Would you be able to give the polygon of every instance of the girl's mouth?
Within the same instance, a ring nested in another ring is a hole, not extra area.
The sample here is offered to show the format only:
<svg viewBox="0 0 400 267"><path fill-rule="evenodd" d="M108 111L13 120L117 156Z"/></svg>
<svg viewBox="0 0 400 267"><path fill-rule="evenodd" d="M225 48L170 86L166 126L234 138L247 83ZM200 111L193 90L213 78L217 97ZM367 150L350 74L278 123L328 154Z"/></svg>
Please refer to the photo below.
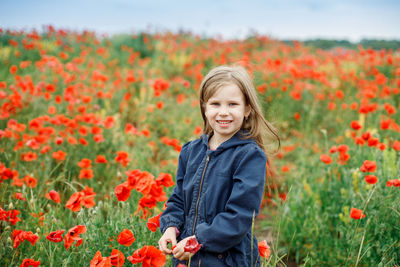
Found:
<svg viewBox="0 0 400 267"><path fill-rule="evenodd" d="M231 120L217 120L217 123L222 126L228 126L228 124L232 122Z"/></svg>

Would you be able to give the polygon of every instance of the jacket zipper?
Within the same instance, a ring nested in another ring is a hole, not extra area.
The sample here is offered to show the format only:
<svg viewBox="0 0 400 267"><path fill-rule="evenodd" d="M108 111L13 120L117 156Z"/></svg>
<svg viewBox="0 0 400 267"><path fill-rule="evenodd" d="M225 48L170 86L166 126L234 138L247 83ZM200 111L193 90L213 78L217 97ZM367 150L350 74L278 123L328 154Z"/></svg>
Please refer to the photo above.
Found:
<svg viewBox="0 0 400 267"><path fill-rule="evenodd" d="M202 190L202 186L206 169L209 161L209 154L206 159L206 162L203 171L200 183L199 191L197 200L195 210L195 215L193 227L193 235L194 233L197 219L198 207L199 202L200 198L200 195Z"/></svg>

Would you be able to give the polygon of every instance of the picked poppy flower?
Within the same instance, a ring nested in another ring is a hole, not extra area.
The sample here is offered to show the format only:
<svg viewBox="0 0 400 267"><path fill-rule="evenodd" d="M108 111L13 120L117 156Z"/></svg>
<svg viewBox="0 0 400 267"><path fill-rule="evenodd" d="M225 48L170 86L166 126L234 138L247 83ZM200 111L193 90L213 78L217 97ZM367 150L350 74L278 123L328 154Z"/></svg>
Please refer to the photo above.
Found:
<svg viewBox="0 0 400 267"><path fill-rule="evenodd" d="M360 168L361 172L374 172L376 169L376 163L373 161L365 160L363 164Z"/></svg>
<svg viewBox="0 0 400 267"><path fill-rule="evenodd" d="M114 266L123 266L125 262L125 257L123 253L117 249L113 249L110 257L109 257L111 261L111 265Z"/></svg>
<svg viewBox="0 0 400 267"><path fill-rule="evenodd" d="M64 241L66 250L68 250L70 246L72 246L75 241L76 241L75 246L79 246L82 244L83 240L79 235L82 234L84 234L87 230L86 226L82 225L77 225L68 230L68 232L65 236Z"/></svg>
<svg viewBox="0 0 400 267"><path fill-rule="evenodd" d="M258 246L259 254L260 256L266 259L268 259L271 253L269 245L268 245L266 240L264 240L259 242L258 241Z"/></svg>
<svg viewBox="0 0 400 267"><path fill-rule="evenodd" d="M124 229L118 236L117 239L118 243L125 246L129 247L135 240L135 238L132 232L128 229Z"/></svg>
<svg viewBox="0 0 400 267"><path fill-rule="evenodd" d="M46 236L46 240L47 238L48 240L56 243L61 242L63 241L63 237L62 234L63 234L65 230L56 230L58 231L54 231L50 233L50 234Z"/></svg>
<svg viewBox="0 0 400 267"><path fill-rule="evenodd" d="M376 176L374 175L366 175L365 177L365 181L370 184L374 184L377 183L378 180Z"/></svg>
<svg viewBox="0 0 400 267"><path fill-rule="evenodd" d="M184 250L186 252L188 252L192 254L198 253L196 252L201 249L202 245L203 244L199 244L196 238L197 237L192 237L188 239L185 245Z"/></svg>
<svg viewBox="0 0 400 267"><path fill-rule="evenodd" d="M40 261L36 261L32 259L28 258L25 258L19 267L30 267L28 266L36 267L40 265Z"/></svg>
<svg viewBox="0 0 400 267"><path fill-rule="evenodd" d="M50 190L48 194L46 194L46 198L50 200L52 200L57 203L60 203L61 201L60 196L58 192L54 190Z"/></svg>
<svg viewBox="0 0 400 267"><path fill-rule="evenodd" d="M332 161L332 159L329 155L323 154L321 156L320 154L320 159L323 163L328 164L330 164Z"/></svg>
<svg viewBox="0 0 400 267"><path fill-rule="evenodd" d="M367 216L364 213L363 215L363 211L359 209L353 208L351 208L350 215L350 217L357 220L363 218Z"/></svg>
<svg viewBox="0 0 400 267"><path fill-rule="evenodd" d="M127 259L133 264L135 264L142 263L142 267L160 267L164 266L166 261L166 257L165 254L155 247L153 246L145 246L141 248L136 250L133 254L133 255L128 257Z"/></svg>
<svg viewBox="0 0 400 267"><path fill-rule="evenodd" d="M93 258L90 262L90 267L111 267L111 259L107 257L102 257L101 252L99 251L97 251L94 256Z"/></svg>

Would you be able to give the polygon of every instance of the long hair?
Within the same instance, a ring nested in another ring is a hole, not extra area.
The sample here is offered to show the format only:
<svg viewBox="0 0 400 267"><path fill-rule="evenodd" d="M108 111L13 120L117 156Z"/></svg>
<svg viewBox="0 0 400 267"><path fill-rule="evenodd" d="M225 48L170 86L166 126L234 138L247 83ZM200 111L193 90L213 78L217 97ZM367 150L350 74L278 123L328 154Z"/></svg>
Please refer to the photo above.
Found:
<svg viewBox="0 0 400 267"><path fill-rule="evenodd" d="M242 130L246 130L249 134L242 137L245 138L253 138L260 147L264 150L267 155L271 153L269 142L267 142L272 136L276 138L280 148L280 139L274 126L265 119L257 97L256 91L249 75L243 67L239 66L227 66L223 65L212 69L204 78L200 86L199 94L200 106L203 122L203 133L210 135L213 131L205 115L205 107L208 100L214 95L217 90L223 86L234 84L240 89L244 97L246 105L250 106L251 110L249 116L245 118L241 127Z"/></svg>

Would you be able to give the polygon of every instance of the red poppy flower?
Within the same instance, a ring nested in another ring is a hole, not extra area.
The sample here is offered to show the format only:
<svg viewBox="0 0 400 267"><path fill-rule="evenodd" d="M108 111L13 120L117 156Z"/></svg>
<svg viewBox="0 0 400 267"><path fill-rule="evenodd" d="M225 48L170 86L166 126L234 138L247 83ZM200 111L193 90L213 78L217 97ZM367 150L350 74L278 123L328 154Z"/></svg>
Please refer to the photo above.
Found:
<svg viewBox="0 0 400 267"><path fill-rule="evenodd" d="M62 234L63 234L65 230L57 230L52 232L48 235L46 237L48 240L56 243L61 242L63 241L63 237Z"/></svg>
<svg viewBox="0 0 400 267"><path fill-rule="evenodd" d="M340 153L346 153L349 149L350 148L346 145L342 144L338 146L337 149Z"/></svg>
<svg viewBox="0 0 400 267"><path fill-rule="evenodd" d="M24 177L24 181L27 186L31 188L32 188L36 187L37 183L37 180L35 178L28 175Z"/></svg>
<svg viewBox="0 0 400 267"><path fill-rule="evenodd" d="M128 229L124 229L118 236L117 239L118 243L125 246L129 247L135 240L135 238L132 232Z"/></svg>
<svg viewBox="0 0 400 267"><path fill-rule="evenodd" d="M131 189L129 187L127 182L123 182L125 183L120 184L115 187L115 194L117 197L118 201L125 201L130 197L131 193Z"/></svg>
<svg viewBox="0 0 400 267"><path fill-rule="evenodd" d="M160 225L159 219L162 213L162 212L160 213L156 216L149 218L149 220L147 222L147 226L150 231L155 232Z"/></svg>
<svg viewBox="0 0 400 267"><path fill-rule="evenodd" d="M376 176L374 175L366 175L365 177L365 181L370 184L374 184L377 183L378 180Z"/></svg>
<svg viewBox="0 0 400 267"><path fill-rule="evenodd" d="M19 267L30 267L28 266L36 267L40 265L40 261L36 261L32 259L28 258L26 258L26 260L25 258Z"/></svg>
<svg viewBox="0 0 400 267"><path fill-rule="evenodd" d="M77 192L72 195L71 196L67 202L65 206L70 209L74 212L76 212L80 210L81 208L81 200L82 196L80 192Z"/></svg>
<svg viewBox="0 0 400 267"><path fill-rule="evenodd" d="M64 241L66 250L68 250L70 246L72 246L75 241L76 241L75 246L79 246L82 244L83 240L79 235L82 234L84 234L87 230L86 226L82 225L77 225L68 230L68 232L65 236Z"/></svg>
<svg viewBox="0 0 400 267"><path fill-rule="evenodd" d="M367 142L368 146L373 147L373 146L377 146L379 143L379 139L371 137L370 137Z"/></svg>
<svg viewBox="0 0 400 267"><path fill-rule="evenodd" d="M18 67L14 65L12 65L9 70L11 74L16 74L16 73L18 69Z"/></svg>
<svg viewBox="0 0 400 267"><path fill-rule="evenodd" d="M362 127L358 121L353 121L351 122L351 126L354 130L358 130L362 128Z"/></svg>
<svg viewBox="0 0 400 267"><path fill-rule="evenodd" d="M109 257L111 260L111 265L114 266L120 266L120 267L124 265L125 259L125 258L124 254L120 251L116 249L113 249L110 257Z"/></svg>
<svg viewBox="0 0 400 267"><path fill-rule="evenodd" d="M266 240L265 240L258 242L258 248L260 256L266 259L268 259L271 253L269 245L268 245Z"/></svg>
<svg viewBox="0 0 400 267"><path fill-rule="evenodd" d="M15 209L14 209L7 211L0 208L0 221L7 221L14 225L18 222L22 220L16 216L21 212Z"/></svg>
<svg viewBox="0 0 400 267"><path fill-rule="evenodd" d="M330 164L332 161L332 159L329 155L323 154L321 155L320 156L320 160L326 164Z"/></svg>
<svg viewBox="0 0 400 267"><path fill-rule="evenodd" d="M32 244L33 245L35 245L36 242L39 238L39 236L35 234L34 235L31 231L27 232L22 230L18 230L17 229L13 230L11 238L13 242L13 248L17 248L22 242L26 240Z"/></svg>
<svg viewBox="0 0 400 267"><path fill-rule="evenodd" d="M77 165L81 168L84 169L92 168L91 167L91 160L86 158L83 158L80 162L79 161Z"/></svg>
<svg viewBox="0 0 400 267"><path fill-rule="evenodd" d="M400 151L400 141L396 140L393 144L392 148L397 151Z"/></svg>
<svg viewBox="0 0 400 267"><path fill-rule="evenodd" d="M98 155L96 159L95 160L96 163L106 163L108 162L105 156L101 155Z"/></svg>
<svg viewBox="0 0 400 267"><path fill-rule="evenodd" d="M96 195L96 193L94 193L93 188L86 186L85 189L79 192L74 193L67 202L65 206L75 212L79 211L81 209L81 205L85 206L86 208L90 208L94 206L95 204L94 199Z"/></svg>
<svg viewBox="0 0 400 267"><path fill-rule="evenodd" d="M363 133L361 137L362 137L362 140L363 138L366 142L371 136L372 135L368 132L364 132L366 133Z"/></svg>
<svg viewBox="0 0 400 267"><path fill-rule="evenodd" d="M153 180L154 180L154 176L149 173L150 172L144 171L136 179L136 183L135 187L137 191L142 193L144 195L148 194L150 192Z"/></svg>
<svg viewBox="0 0 400 267"><path fill-rule="evenodd" d="M79 178L84 179L89 179L93 178L93 170L91 169L81 169L79 174Z"/></svg>
<svg viewBox="0 0 400 267"><path fill-rule="evenodd" d="M363 213L363 211L359 209L353 208L351 208L350 215L350 217L357 220L362 218L366 217Z"/></svg>
<svg viewBox="0 0 400 267"><path fill-rule="evenodd" d="M356 137L355 142L358 146L359 145L363 146L365 143L364 139L360 138L361 137Z"/></svg>
<svg viewBox="0 0 400 267"><path fill-rule="evenodd" d="M392 187L392 186L396 187L400 187L400 179L394 179L392 180L388 180L386 184L387 187Z"/></svg>
<svg viewBox="0 0 400 267"><path fill-rule="evenodd" d="M25 152L27 153L22 153L21 156L21 160L23 161L32 162L30 161L35 161L37 158L37 154L34 152Z"/></svg>
<svg viewBox="0 0 400 267"><path fill-rule="evenodd" d="M50 190L48 194L46 194L46 198L50 200L52 200L57 203L60 203L61 201L59 193L54 190Z"/></svg>
<svg viewBox="0 0 400 267"><path fill-rule="evenodd" d="M16 193L15 194L15 198L16 198L20 200L26 201L26 198L24 198L22 193L18 192Z"/></svg>
<svg viewBox="0 0 400 267"><path fill-rule="evenodd" d="M363 164L360 168L361 171L364 172L374 172L376 169L376 163L373 161L365 160Z"/></svg>
<svg viewBox="0 0 400 267"><path fill-rule="evenodd" d="M55 152L53 152L52 157L57 160L61 161L65 160L66 156L66 153L60 150L59 150Z"/></svg>
<svg viewBox="0 0 400 267"><path fill-rule="evenodd" d="M91 261L90 262L90 267L111 267L111 259L107 257L102 257L100 250L95 253L95 255Z"/></svg>
<svg viewBox="0 0 400 267"><path fill-rule="evenodd" d="M120 163L123 167L126 167L130 160L128 157L128 153L124 151L118 151L117 153L117 157L115 157L115 161Z"/></svg>
<svg viewBox="0 0 400 267"><path fill-rule="evenodd" d="M136 264L141 262L142 263L142 267L160 267L164 266L166 261L166 257L165 254L153 246L145 246L140 249L138 249L134 252L132 256L130 256L127 258L131 263Z"/></svg>
<svg viewBox="0 0 400 267"><path fill-rule="evenodd" d="M164 190L164 187L161 185L159 185L155 182L153 182L151 186L150 192L149 193L154 200L158 202L162 202L168 199Z"/></svg>
<svg viewBox="0 0 400 267"><path fill-rule="evenodd" d="M198 253L196 252L201 249L202 245L203 244L199 244L196 238L197 237L192 237L188 239L185 245L184 250L186 252L188 252L192 254Z"/></svg>
<svg viewBox="0 0 400 267"><path fill-rule="evenodd" d="M63 142L63 138L61 137L56 137L56 141L55 141L57 145L61 145Z"/></svg>
<svg viewBox="0 0 400 267"><path fill-rule="evenodd" d="M170 187L174 185L175 184L173 180L172 179L172 175L167 173L160 173L156 180L155 180L157 184L160 184L164 186L165 187Z"/></svg>

